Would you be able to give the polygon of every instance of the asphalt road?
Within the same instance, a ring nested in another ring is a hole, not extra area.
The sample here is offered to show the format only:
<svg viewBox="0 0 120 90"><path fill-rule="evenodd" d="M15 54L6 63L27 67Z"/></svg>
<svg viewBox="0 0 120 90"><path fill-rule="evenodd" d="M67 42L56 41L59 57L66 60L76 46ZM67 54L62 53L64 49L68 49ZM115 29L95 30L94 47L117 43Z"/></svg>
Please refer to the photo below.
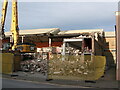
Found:
<svg viewBox="0 0 120 90"><path fill-rule="evenodd" d="M76 88L75 86L69 86L71 85L67 86L69 85L64 85L52 84L48 83L36 82L29 81L21 80L17 80L4 78L2 81L2 88L73 88L71 87Z"/></svg>
<svg viewBox="0 0 120 90"><path fill-rule="evenodd" d="M92 90L92 88L91 89L87 87L78 86L80 87L77 86L67 85L54 84L48 83L39 82L35 82L22 80L11 79L5 78L3 79L2 80L2 88L82 88L80 89L85 88L87 88L84 90L88 90L88 89ZM93 90L117 90L119 89L115 89L113 88L114 89L107 88L109 89L105 88L94 88Z"/></svg>

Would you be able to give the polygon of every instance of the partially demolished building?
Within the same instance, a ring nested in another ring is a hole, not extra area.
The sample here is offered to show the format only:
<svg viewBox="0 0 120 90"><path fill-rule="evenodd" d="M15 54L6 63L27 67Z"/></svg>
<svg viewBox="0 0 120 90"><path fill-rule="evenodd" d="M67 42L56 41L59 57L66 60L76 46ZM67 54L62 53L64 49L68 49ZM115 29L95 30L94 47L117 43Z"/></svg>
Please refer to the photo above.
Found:
<svg viewBox="0 0 120 90"><path fill-rule="evenodd" d="M104 33L102 29L97 29L95 30L71 30L64 32L66 31L60 32L58 33L58 37L59 35L63 36L62 35L66 36L67 35L71 36L69 35L76 35L74 34L78 35L71 38L66 38L64 37L63 40L63 52L61 53L65 54L65 46L66 48L67 46L67 50L66 51L70 53L69 54L73 51L69 51L74 48L74 49L78 50L73 52L73 53L78 52L80 54L85 54L96 55L100 55L100 56L104 55L103 53L105 41L103 37L104 37Z"/></svg>
<svg viewBox="0 0 120 90"><path fill-rule="evenodd" d="M39 52L51 52L55 54L70 55L74 55L72 54L79 55L91 55L106 56L107 58L107 62L111 62L110 57L109 59L108 53L106 53L107 48L109 51L109 48L108 49L107 47L107 43L110 42L110 41L107 36L108 36L108 33L104 32L103 29L96 29L78 30L74 30L60 31L60 29L58 28L50 28L48 29L43 29L25 30L20 30L20 37L19 37L22 43L24 42L28 42L36 44L37 48L37 53L36 57L39 58L40 58ZM5 42L5 41L2 42L8 43L9 43L11 33L9 32L7 32L5 33L8 38L9 39ZM109 55L114 55L113 56L114 58L115 56L113 53L109 52L109 53ZM115 64L115 58L112 60ZM107 65L114 64L112 63L108 63ZM109 43L109 46L112 46L110 45L114 43ZM109 37L110 35L112 33L109 33ZM115 41L115 37L113 37L114 39ZM115 46L114 44L114 48L115 50Z"/></svg>

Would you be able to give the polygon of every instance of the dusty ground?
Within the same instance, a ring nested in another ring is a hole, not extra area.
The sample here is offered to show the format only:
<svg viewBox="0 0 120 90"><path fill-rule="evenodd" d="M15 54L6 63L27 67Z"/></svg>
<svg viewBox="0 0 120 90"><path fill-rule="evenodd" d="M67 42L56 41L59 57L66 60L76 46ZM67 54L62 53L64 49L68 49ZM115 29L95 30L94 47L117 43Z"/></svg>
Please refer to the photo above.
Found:
<svg viewBox="0 0 120 90"><path fill-rule="evenodd" d="M114 67L115 68L111 68L106 71L103 78L99 79L102 80L114 80L112 81L116 80L116 68Z"/></svg>

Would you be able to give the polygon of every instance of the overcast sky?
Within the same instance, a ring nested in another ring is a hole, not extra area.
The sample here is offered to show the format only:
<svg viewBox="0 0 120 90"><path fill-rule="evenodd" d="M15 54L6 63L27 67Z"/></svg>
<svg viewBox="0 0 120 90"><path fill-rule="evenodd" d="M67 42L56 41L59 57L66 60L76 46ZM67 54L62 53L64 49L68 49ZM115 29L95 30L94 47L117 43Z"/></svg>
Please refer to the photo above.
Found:
<svg viewBox="0 0 120 90"><path fill-rule="evenodd" d="M114 31L115 19L115 11L119 10L118 9L117 2L55 2L19 2L18 4L19 28L22 30L27 29L31 29L50 28L59 28L62 30L72 30L89 29L103 29L106 31ZM8 7L7 18L5 27L5 31L9 31L10 30L11 16L11 3L9 3ZM1 7L0 9L1 11Z"/></svg>

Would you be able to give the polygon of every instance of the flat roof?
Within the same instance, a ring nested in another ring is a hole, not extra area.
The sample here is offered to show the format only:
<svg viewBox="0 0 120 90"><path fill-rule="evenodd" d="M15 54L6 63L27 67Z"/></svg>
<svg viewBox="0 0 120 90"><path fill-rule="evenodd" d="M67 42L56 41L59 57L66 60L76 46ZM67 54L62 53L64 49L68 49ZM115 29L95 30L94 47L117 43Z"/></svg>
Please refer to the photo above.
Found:
<svg viewBox="0 0 120 90"><path fill-rule="evenodd" d="M84 29L80 30L72 30L62 31L57 34L72 34L85 33L90 33L95 32L99 33L103 32L103 29Z"/></svg>
<svg viewBox="0 0 120 90"><path fill-rule="evenodd" d="M45 29L39 29L25 30L19 30L19 34L22 35L28 35L41 34L56 34L61 31L60 30L59 28L47 28ZM9 31L10 32L5 32L5 35L8 36L12 35L13 34Z"/></svg>
<svg viewBox="0 0 120 90"><path fill-rule="evenodd" d="M103 32L105 33L105 37L111 37L115 36L115 32L111 31L113 32L105 32L103 30L104 29L86 29L76 30L72 30L60 31L60 29L58 28L46 28L44 29L38 29L24 30L19 30L19 34L22 35L37 35L48 34L52 34L56 36L56 35L60 37L62 37L64 34L64 36L68 36L69 34L69 36L73 35L84 34L88 34L93 32L102 33L103 33ZM8 37L13 34L9 31L10 32L5 32L6 37Z"/></svg>

